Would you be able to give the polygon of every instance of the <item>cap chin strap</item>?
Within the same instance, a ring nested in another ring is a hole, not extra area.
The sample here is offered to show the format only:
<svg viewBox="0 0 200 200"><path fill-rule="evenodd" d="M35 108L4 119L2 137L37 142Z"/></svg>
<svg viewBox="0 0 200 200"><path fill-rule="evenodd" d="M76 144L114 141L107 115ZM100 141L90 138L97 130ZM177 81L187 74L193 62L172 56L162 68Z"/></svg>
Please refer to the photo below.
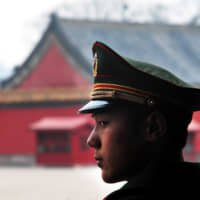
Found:
<svg viewBox="0 0 200 200"><path fill-rule="evenodd" d="M141 104L146 104L151 105L151 106L155 104L154 100L148 96L141 96L134 94L128 94L123 92L112 90L110 91L95 91L91 93L90 98L91 100L104 99L116 99L125 100Z"/></svg>
<svg viewBox="0 0 200 200"><path fill-rule="evenodd" d="M166 104L168 104L172 106L173 105L183 109L187 109L187 105L179 101L176 101L172 99L163 99L161 103L160 102L162 98L160 97L159 96L160 101L157 101L157 98L148 95L130 94L124 92L113 90L107 91L103 91L103 90L101 91L93 91L90 96L91 101L92 100L106 99L123 100L124 100L140 104L142 104L146 105L150 107L153 107L159 104L163 104L164 101L166 106ZM189 110L193 111L192 109Z"/></svg>

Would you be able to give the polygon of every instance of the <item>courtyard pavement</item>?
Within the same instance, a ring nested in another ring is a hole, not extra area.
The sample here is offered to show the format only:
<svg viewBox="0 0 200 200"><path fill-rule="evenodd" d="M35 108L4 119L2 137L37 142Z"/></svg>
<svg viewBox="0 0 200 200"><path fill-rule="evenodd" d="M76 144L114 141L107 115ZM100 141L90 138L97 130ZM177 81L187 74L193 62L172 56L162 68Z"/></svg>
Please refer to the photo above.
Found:
<svg viewBox="0 0 200 200"><path fill-rule="evenodd" d="M0 200L101 200L108 194L112 191L117 189L121 187L124 183L111 184L107 184L102 181L100 169L95 166L87 167L83 167L78 166L74 167L0 167Z"/></svg>

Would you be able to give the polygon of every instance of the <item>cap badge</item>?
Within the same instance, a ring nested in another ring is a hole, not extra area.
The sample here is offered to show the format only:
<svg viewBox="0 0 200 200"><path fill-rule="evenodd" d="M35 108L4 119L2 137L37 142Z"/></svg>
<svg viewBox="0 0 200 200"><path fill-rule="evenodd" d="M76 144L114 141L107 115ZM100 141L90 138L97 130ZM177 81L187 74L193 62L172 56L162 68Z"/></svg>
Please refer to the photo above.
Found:
<svg viewBox="0 0 200 200"><path fill-rule="evenodd" d="M152 107L153 105L154 107L155 103L154 99L150 98L148 98L147 101L147 105Z"/></svg>
<svg viewBox="0 0 200 200"><path fill-rule="evenodd" d="M93 58L93 76L96 77L97 75L97 69L98 63L97 54L96 52Z"/></svg>

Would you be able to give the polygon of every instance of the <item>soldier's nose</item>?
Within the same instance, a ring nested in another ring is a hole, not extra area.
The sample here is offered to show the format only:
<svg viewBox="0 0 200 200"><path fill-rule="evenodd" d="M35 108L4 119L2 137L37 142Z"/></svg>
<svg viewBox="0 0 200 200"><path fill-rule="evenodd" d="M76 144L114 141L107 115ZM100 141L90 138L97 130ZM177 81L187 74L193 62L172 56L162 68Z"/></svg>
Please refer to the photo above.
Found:
<svg viewBox="0 0 200 200"><path fill-rule="evenodd" d="M100 148L101 144L99 136L97 130L96 132L96 128L94 128L91 133L87 140L87 144L91 147L96 149Z"/></svg>

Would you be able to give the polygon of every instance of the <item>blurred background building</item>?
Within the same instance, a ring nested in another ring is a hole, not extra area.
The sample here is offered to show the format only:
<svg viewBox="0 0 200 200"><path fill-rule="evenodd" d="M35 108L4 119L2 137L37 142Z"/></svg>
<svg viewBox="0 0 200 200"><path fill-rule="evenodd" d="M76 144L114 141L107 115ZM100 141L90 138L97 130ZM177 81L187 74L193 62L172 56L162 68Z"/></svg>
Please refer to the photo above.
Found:
<svg viewBox="0 0 200 200"><path fill-rule="evenodd" d="M165 15L160 16L154 14L153 23L145 22L139 23L135 21L128 21L128 15L138 16L136 12L129 12L129 8L128 4L123 4L120 11L122 17L122 21L104 20L110 16L108 10L103 13L108 13L101 19L75 19L54 14L50 15L48 24L34 47L21 66L15 67L14 71L11 76L1 81L0 100L0 126L1 130L0 139L0 164L17 164L32 165L36 164L49 165L86 165L94 163L92 150L87 147L86 140L93 126L93 122L89 116L78 116L77 111L88 99L92 83L92 55L91 50L92 44L96 41L104 42L123 55L162 66L184 80L197 86L200 86L200 69L199 65L200 61L200 27L196 24L200 21L198 16L194 17L189 24L175 24L165 23ZM192 161L200 161L200 112L195 112L192 122L189 127L188 143L184 150L185 159ZM156 7L165 13L163 7ZM97 13L99 8L97 4L95 8Z"/></svg>

